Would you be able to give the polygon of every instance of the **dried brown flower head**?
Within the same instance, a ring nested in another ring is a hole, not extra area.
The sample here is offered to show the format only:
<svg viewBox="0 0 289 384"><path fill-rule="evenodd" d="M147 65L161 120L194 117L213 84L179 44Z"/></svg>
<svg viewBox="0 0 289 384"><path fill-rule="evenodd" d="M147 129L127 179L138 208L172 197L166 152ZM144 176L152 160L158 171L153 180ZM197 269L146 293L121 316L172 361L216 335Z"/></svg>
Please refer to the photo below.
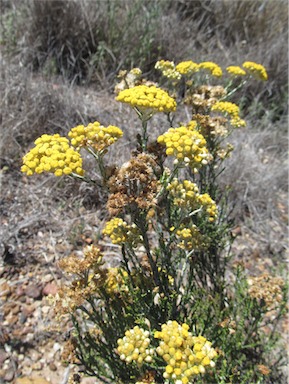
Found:
<svg viewBox="0 0 289 384"><path fill-rule="evenodd" d="M130 212L137 208L143 210L147 210L151 208L155 205L155 197L159 187L158 179L155 173L158 167L153 156L144 153L140 153L123 165L115 175L110 178L109 183L110 194L107 205L108 210L111 215L117 215L129 206Z"/></svg>
<svg viewBox="0 0 289 384"><path fill-rule="evenodd" d="M267 272L257 277L253 277L248 280L249 287L248 292L251 297L256 299L260 304L264 303L268 308L274 307L278 303L282 302L282 287L284 286L284 282L282 278L270 276Z"/></svg>
<svg viewBox="0 0 289 384"><path fill-rule="evenodd" d="M218 136L223 137L227 135L228 131L226 125L227 121L229 120L222 116L218 116L212 117L208 115L199 114L195 114L191 117L197 121L200 127L200 133L206 138L212 135L214 136Z"/></svg>
<svg viewBox="0 0 289 384"><path fill-rule="evenodd" d="M194 92L192 95L188 95L185 99L185 103L189 105L193 105L197 110L211 108L213 104L215 104L218 100L220 98L226 95L226 93L225 89L221 86L202 85L194 90Z"/></svg>

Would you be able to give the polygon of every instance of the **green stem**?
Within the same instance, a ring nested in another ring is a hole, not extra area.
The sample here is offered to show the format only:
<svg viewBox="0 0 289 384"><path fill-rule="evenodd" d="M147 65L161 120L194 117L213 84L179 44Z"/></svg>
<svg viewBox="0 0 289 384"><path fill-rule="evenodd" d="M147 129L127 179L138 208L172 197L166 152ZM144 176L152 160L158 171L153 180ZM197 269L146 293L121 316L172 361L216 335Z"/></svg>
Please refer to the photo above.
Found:
<svg viewBox="0 0 289 384"><path fill-rule="evenodd" d="M102 151L98 151L96 152L90 147L86 147L86 149L97 161L99 169L103 182L103 186L106 187L107 185L107 176L104 163L103 160L103 153Z"/></svg>

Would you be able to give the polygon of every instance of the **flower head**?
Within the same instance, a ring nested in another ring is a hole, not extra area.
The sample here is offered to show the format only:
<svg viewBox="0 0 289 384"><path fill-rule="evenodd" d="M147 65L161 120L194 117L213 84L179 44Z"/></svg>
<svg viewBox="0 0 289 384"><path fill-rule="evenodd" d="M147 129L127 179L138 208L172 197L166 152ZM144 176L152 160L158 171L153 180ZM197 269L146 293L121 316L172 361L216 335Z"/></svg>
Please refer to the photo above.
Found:
<svg viewBox="0 0 289 384"><path fill-rule="evenodd" d="M57 134L51 135L44 134L35 141L35 147L30 150L23 158L23 164L21 171L25 173L29 176L35 173L40 174L44 172L48 172L53 173L57 176L61 176L64 174L68 175L74 173L82 176L84 172L82 168L82 159L79 153L72 148L69 144L69 140L68 139Z"/></svg>
<svg viewBox="0 0 289 384"><path fill-rule="evenodd" d="M196 72L198 72L199 68L199 65L196 63L192 61L186 61L182 62L181 61L178 65L177 63L176 69L180 74L185 75L190 75Z"/></svg>
<svg viewBox="0 0 289 384"><path fill-rule="evenodd" d="M127 293L128 292L128 288L126 284L125 279L127 278L128 274L124 269L120 268L116 268L110 267L109 269L108 267L106 279L104 285L108 294L112 296L126 292Z"/></svg>
<svg viewBox="0 0 289 384"><path fill-rule="evenodd" d="M97 151L101 151L111 145L121 137L122 137L123 133L121 129L115 126L111 126L105 127L101 125L97 121L86 126L80 125L75 127L71 129L68 135L71 139L72 145L78 149L81 147L91 147L97 150Z"/></svg>
<svg viewBox="0 0 289 384"><path fill-rule="evenodd" d="M204 238L197 226L193 224L189 227L187 227L181 226L181 227L177 229L176 233L178 241L178 247L185 250L200 249L204 247L205 243Z"/></svg>
<svg viewBox="0 0 289 384"><path fill-rule="evenodd" d="M202 69L207 71L211 73L211 75L217 77L221 77L222 75L222 69L216 63L212 62L201 62L199 65L199 69Z"/></svg>
<svg viewBox="0 0 289 384"><path fill-rule="evenodd" d="M181 74L178 70L177 72L174 62L170 61L162 60L158 61L157 61L155 65L155 68L161 71L163 76L167 77L168 79L177 80L177 81L181 79Z"/></svg>
<svg viewBox="0 0 289 384"><path fill-rule="evenodd" d="M175 156L176 158L175 163L182 163L186 166L189 166L196 172L202 165L207 164L211 157L206 147L206 140L198 131L194 129L190 129L189 127L182 126L178 128L170 128L167 132L162 135L158 137L157 141L161 144L166 145L166 154L169 156Z"/></svg>
<svg viewBox="0 0 289 384"><path fill-rule="evenodd" d="M235 104L231 102L225 101L218 101L212 106L211 111L220 112L230 117L230 124L235 127L241 127L246 125L246 122L240 118L239 114L240 110L238 106Z"/></svg>
<svg viewBox="0 0 289 384"><path fill-rule="evenodd" d="M132 88L126 89L120 92L115 99L121 102L130 104L132 107L136 107L139 111L143 113L170 112L176 110L176 101L165 91L155 86L140 85Z"/></svg>
<svg viewBox="0 0 289 384"><path fill-rule="evenodd" d="M117 344L118 344L117 351L120 355L120 359L125 361L127 363L136 362L140 366L146 363L151 363L154 355L154 349L150 348L150 343L149 332L138 326L135 326L134 328L126 331L123 338L118 339Z"/></svg>
<svg viewBox="0 0 289 384"><path fill-rule="evenodd" d="M228 66L226 69L229 74L233 76L245 76L246 74L246 73L241 67L237 66Z"/></svg>
<svg viewBox="0 0 289 384"><path fill-rule="evenodd" d="M155 198L159 188L158 178L155 173L157 170L157 165L154 157L145 153L141 153L136 156L131 158L127 163L123 164L116 174L109 179L109 186L111 194L108 199L107 206L110 214L117 215L127 207L132 210L136 208L147 211L155 206Z"/></svg>
<svg viewBox="0 0 289 384"><path fill-rule="evenodd" d="M214 221L216 218L218 213L216 204L212 198L206 193L201 195L199 192L198 186L194 183L189 180L185 180L181 183L176 177L168 184L167 188L173 198L173 201L176 206L182 207L187 209L190 213L194 211L204 211L209 218L209 221Z"/></svg>
<svg viewBox="0 0 289 384"><path fill-rule="evenodd" d="M253 277L248 280L249 288L248 292L251 297L256 299L259 303L264 302L266 307L270 308L275 307L276 303L280 303L282 299L282 287L284 286L284 282L282 278L275 277L271 276L267 273L265 273L257 277Z"/></svg>
<svg viewBox="0 0 289 384"><path fill-rule="evenodd" d="M113 218L113 219L107 222L105 227L103 231L103 234L108 235L111 239L113 244L121 244L125 242L132 244L139 241L140 237L139 231L135 225L135 224L130 225L120 218Z"/></svg>
<svg viewBox="0 0 289 384"><path fill-rule="evenodd" d="M265 81L268 80L268 76L265 68L263 65L255 63L256 62L245 61L242 66L244 67L249 74L256 78L256 79Z"/></svg>
<svg viewBox="0 0 289 384"><path fill-rule="evenodd" d="M166 379L171 379L177 383L188 384L193 376L205 372L208 366L212 367L216 364L212 361L217 355L215 349L211 347L211 343L203 336L194 337L190 331L189 333L189 326L185 323L181 325L176 321L169 321L161 326L161 331L155 331L154 337L161 340L156 350L157 353L164 359L167 364L163 376Z"/></svg>

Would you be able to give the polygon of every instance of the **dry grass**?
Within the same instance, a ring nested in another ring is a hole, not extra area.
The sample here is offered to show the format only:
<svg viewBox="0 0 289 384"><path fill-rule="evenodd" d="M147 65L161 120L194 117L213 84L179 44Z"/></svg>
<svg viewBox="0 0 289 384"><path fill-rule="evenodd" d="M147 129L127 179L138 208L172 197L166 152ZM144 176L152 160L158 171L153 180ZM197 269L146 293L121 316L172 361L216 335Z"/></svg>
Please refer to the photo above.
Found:
<svg viewBox="0 0 289 384"><path fill-rule="evenodd" d="M21 158L37 137L44 133L56 133L64 134L75 125L97 120L105 125L112 124L120 126L125 131L125 139L109 153L109 162L121 162L127 159L134 140L131 130L137 125L135 117L123 106L114 102L110 92L114 85L114 76L121 67L139 66L145 69L149 76L154 76L153 65L157 59L163 58L177 61L191 59L196 61L211 60L224 66L250 60L262 63L268 68L269 80L266 84L249 85L239 94L251 127L236 134L233 139L236 149L220 184L233 186L231 203L234 207L234 216L237 221L242 220L268 243L275 244L275 238L282 239L282 251L286 247L287 147L285 138L287 130L287 83L288 59L286 50L288 33L288 5L286 1L188 1L184 0L174 1L124 0L120 2L88 1L34 1L2 0L5 14L1 21L2 36L1 41L4 47L3 68L1 75L1 105L3 116L1 143L2 195L13 189L11 200L4 198L3 208L12 204L14 215L24 207L25 197L31 209L26 212L31 232L33 226L29 220L35 221L35 228L40 226L39 212L45 217L48 208L52 213L46 224L54 217L61 221L61 226L55 224L65 237L71 232L70 220L61 208L60 216L52 208L53 204L72 208L71 213L79 214L77 209L84 206L91 215L101 204L102 197L99 191L86 187L80 187L74 182L64 183L58 180L37 178L28 182L19 173ZM153 120L154 137L158 134L162 124L161 118ZM19 194L23 202L20 208L15 204ZM15 223L8 228L8 233L17 229ZM274 225L280 229L277 236L272 229ZM18 180L19 189L10 179ZM280 204L285 207L283 214L280 210ZM78 87L76 83L86 84Z"/></svg>
<svg viewBox="0 0 289 384"><path fill-rule="evenodd" d="M2 42L7 52L17 53L23 65L46 74L59 74L73 83L95 84L110 89L118 69L139 66L147 72L153 72L154 62L161 58L178 61L189 59L197 61L212 60L223 66L243 63L246 59L264 64L269 71L269 80L266 87L249 85L243 89L244 100L243 104L248 109L258 94L258 101L266 109L274 110L274 119L287 112L287 105L285 101L288 89L286 82L288 75L288 57L286 48L288 40L288 2L284 0L271 1L257 0L219 0L215 1L183 0L127 0L106 2L101 0L53 0L27 0L23 1L15 0L3 1L7 10L2 21Z"/></svg>

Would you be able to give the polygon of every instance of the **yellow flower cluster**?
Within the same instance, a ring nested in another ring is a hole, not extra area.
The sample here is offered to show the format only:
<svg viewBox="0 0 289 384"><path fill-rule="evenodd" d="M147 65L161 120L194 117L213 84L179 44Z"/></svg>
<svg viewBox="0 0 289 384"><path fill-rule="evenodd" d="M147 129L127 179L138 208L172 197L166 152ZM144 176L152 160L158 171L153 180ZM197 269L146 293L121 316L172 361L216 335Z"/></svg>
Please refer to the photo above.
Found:
<svg viewBox="0 0 289 384"><path fill-rule="evenodd" d="M117 293L124 292L128 292L128 288L126 284L125 285L125 280L128 275L126 271L121 268L110 267L112 268L108 268L107 273L106 279L104 284L107 292L111 295L116 295Z"/></svg>
<svg viewBox="0 0 289 384"><path fill-rule="evenodd" d="M155 65L155 69L157 69L161 71L163 75L164 76L170 79L175 80L180 80L181 78L181 74L180 72L176 70L174 62L165 60L159 60L161 61L157 61Z"/></svg>
<svg viewBox="0 0 289 384"><path fill-rule="evenodd" d="M207 366L214 367L215 363L211 360L217 356L215 349L211 347L211 343L201 336L195 337L189 330L189 326L185 323L181 325L174 321L169 320L167 323L162 325L161 330L155 332L154 337L161 340L159 345L156 350L159 355L164 359L167 364L163 376L166 379L172 379L177 384L188 384L193 376L205 372Z"/></svg>
<svg viewBox="0 0 289 384"><path fill-rule="evenodd" d="M121 102L130 104L131 106L136 107L142 112L148 111L152 113L159 112L165 112L167 113L176 110L176 101L165 91L155 86L140 85L132 88L126 89L120 92L116 98L116 100Z"/></svg>
<svg viewBox="0 0 289 384"><path fill-rule="evenodd" d="M140 235L138 230L135 224L130 225L126 222L120 218L114 218L107 222L105 228L103 229L103 233L104 235L108 235L111 239L113 244L118 244L120 245L125 242L131 243L135 243L136 242L140 239Z"/></svg>
<svg viewBox="0 0 289 384"><path fill-rule="evenodd" d="M136 362L140 367L144 362L151 363L153 359L155 352L153 348L149 348L150 344L149 332L138 326L133 327L135 328L126 331L125 336L117 341L118 346L116 351L120 354L120 359L126 361L126 363Z"/></svg>
<svg viewBox="0 0 289 384"><path fill-rule="evenodd" d="M230 124L235 127L241 127L246 125L246 122L242 119L240 118L239 113L239 107L235 104L231 102L225 101L218 101L212 106L211 111L220 112L226 114L230 116Z"/></svg>
<svg viewBox="0 0 289 384"><path fill-rule="evenodd" d="M196 63L192 61L186 61L182 62L181 61L178 65L177 63L176 69L180 74L185 75L190 75L196 72L198 72L199 68L199 65Z"/></svg>
<svg viewBox="0 0 289 384"><path fill-rule="evenodd" d="M115 126L103 127L98 121L88 124L87 126L79 125L71 129L68 135L71 139L71 144L78 149L81 147L91 147L97 150L97 151L101 151L111 145L121 137L122 137L123 133L121 129Z"/></svg>
<svg viewBox="0 0 289 384"><path fill-rule="evenodd" d="M248 73L253 76L259 80L263 80L264 81L268 80L268 76L265 68L263 65L253 62L247 61L242 64L243 68L245 68Z"/></svg>
<svg viewBox="0 0 289 384"><path fill-rule="evenodd" d="M204 245L204 239L202 235L196 225L193 224L190 228L182 228L178 229L176 233L179 240L180 241L178 245L179 248L187 250L198 249L202 248Z"/></svg>
<svg viewBox="0 0 289 384"><path fill-rule="evenodd" d="M239 66L228 66L226 69L228 73L234 76L245 76L246 74L246 72Z"/></svg>
<svg viewBox="0 0 289 384"><path fill-rule="evenodd" d="M218 212L217 206L213 199L211 198L209 194L205 193L206 194L200 194L198 197L198 201L201 205L201 206L205 207L206 213L208 214L210 223L211 222L213 222L217 216Z"/></svg>
<svg viewBox="0 0 289 384"><path fill-rule="evenodd" d="M221 67L216 64L217 63L211 62L201 62L198 66L199 69L203 69L210 72L213 76L217 77L221 77L222 75L222 71Z"/></svg>
<svg viewBox="0 0 289 384"><path fill-rule="evenodd" d="M199 192L198 186L194 183L188 180L181 182L176 178L175 178L168 184L167 189L173 197L174 204L177 206L187 208L191 212L199 209L203 207L209 217L209 221L213 221L216 219L218 212L216 204L214 200L206 193L201 195Z"/></svg>
<svg viewBox="0 0 289 384"><path fill-rule="evenodd" d="M194 172L197 172L197 169L206 164L211 160L211 156L208 151L206 147L206 140L198 131L194 129L190 129L189 127L182 126L178 128L171 128L164 134L159 136L157 140L159 143L166 146L166 154L169 156L175 156L176 158L175 163L181 163L183 162L186 166L190 166Z"/></svg>
<svg viewBox="0 0 289 384"><path fill-rule="evenodd" d="M61 176L64 174L68 175L74 173L82 176L84 172L82 168L82 159L79 153L74 150L69 144L69 140L68 139L57 134L52 135L44 134L35 141L35 147L30 150L23 158L23 166L21 167L21 171L29 176L35 173L40 174L44 172L50 172L55 174L55 176Z"/></svg>

